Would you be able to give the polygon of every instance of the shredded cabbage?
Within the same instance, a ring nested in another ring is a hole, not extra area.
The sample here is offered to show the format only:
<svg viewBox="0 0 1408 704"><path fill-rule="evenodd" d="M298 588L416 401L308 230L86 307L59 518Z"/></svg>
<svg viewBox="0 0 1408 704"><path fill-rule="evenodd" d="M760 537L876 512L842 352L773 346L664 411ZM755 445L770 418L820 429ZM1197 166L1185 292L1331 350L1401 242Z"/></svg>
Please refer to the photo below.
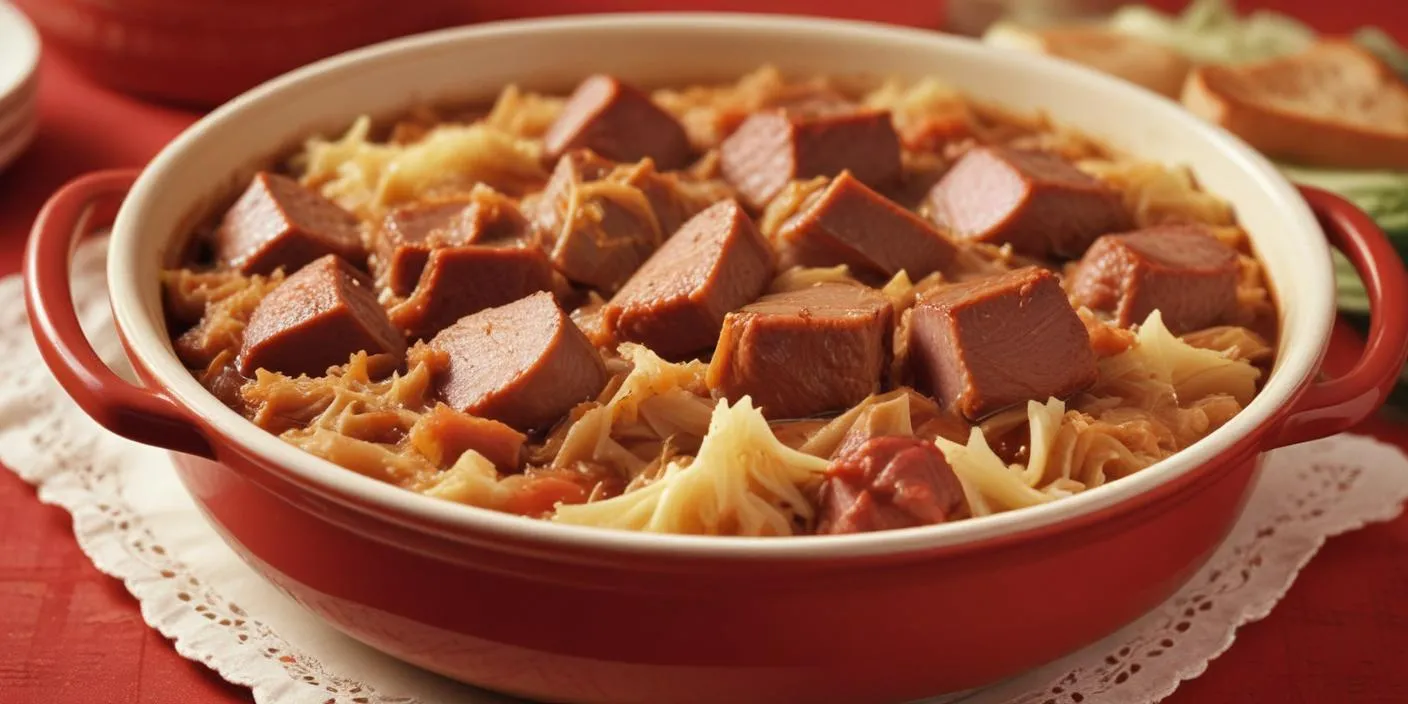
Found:
<svg viewBox="0 0 1408 704"><path fill-rule="evenodd" d="M540 147L536 142L518 137L486 124L442 124L411 145L401 145L370 142L371 120L363 115L337 141L318 138L310 139L294 164L303 168L302 182L365 219L374 219L388 207L436 195L467 191L480 182L509 195L522 194L545 183L547 175L540 163Z"/></svg>
<svg viewBox="0 0 1408 704"><path fill-rule="evenodd" d="M1156 379L1172 385L1180 401L1186 403L1214 394L1228 394L1245 406L1255 394L1260 370L1246 362L1215 351L1193 347L1174 335L1163 325L1160 311L1154 311L1137 331L1137 344L1120 356L1129 355L1130 361L1146 370Z"/></svg>
<svg viewBox="0 0 1408 704"><path fill-rule="evenodd" d="M557 522L663 533L756 536L792 535L801 524L814 518L814 511L803 489L827 469L828 461L789 448L776 439L762 414L746 396L733 405L721 400L713 412L710 426L699 451L692 461L677 459L667 465L660 478L643 487L611 499L581 505L559 506L553 520Z"/></svg>

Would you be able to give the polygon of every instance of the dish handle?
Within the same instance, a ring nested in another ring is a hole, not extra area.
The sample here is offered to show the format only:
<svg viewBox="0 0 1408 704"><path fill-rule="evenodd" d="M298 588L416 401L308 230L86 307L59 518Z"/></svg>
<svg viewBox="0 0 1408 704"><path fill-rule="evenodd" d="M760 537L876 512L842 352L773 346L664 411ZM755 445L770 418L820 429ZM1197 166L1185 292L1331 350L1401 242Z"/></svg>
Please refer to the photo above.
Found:
<svg viewBox="0 0 1408 704"><path fill-rule="evenodd" d="M137 177L137 170L124 169L97 172L77 178L56 192L44 205L35 222L24 258L24 292L31 327L42 358L63 388L85 413L106 429L137 442L210 458L215 455L210 442L193 418L168 397L155 390L130 384L111 371L97 354L83 332L72 296L70 269L73 254L80 239L110 217Z"/></svg>
<svg viewBox="0 0 1408 704"><path fill-rule="evenodd" d="M1381 406L1396 382L1408 356L1408 318L1401 309L1408 302L1408 275L1399 256L1383 232L1370 217L1344 198L1322 189L1303 185L1298 188L1315 214L1331 245L1343 252L1359 273L1370 299L1371 319L1364 353L1348 372L1335 378L1315 380L1293 404L1291 411L1278 430L1273 446L1285 446L1329 436L1349 429L1369 416Z"/></svg>

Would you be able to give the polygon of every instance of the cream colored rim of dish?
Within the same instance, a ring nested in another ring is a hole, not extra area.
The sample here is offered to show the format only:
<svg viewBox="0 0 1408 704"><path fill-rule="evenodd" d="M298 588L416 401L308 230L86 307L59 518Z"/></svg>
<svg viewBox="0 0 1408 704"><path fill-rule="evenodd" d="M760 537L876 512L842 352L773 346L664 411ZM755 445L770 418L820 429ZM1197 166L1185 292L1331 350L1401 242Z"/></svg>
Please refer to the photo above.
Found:
<svg viewBox="0 0 1408 704"><path fill-rule="evenodd" d="M958 545L1033 530L1109 508L1189 472L1232 447L1286 406L1320 363L1334 314L1329 253L1308 206L1268 161L1226 133L1180 110L1175 104L1114 79L1071 64L988 48L969 40L924 31L857 22L762 15L668 13L664 14L604 15L507 22L447 30L396 40L324 60L263 84L215 111L173 141L143 172L119 214L108 267L116 320L135 354L171 397L239 446L289 475L289 479L316 490L327 486L326 498L378 508L372 515L443 536L503 537L508 541L587 551L742 559L801 560L893 554ZM1128 104L1153 101L1185 124L1191 140L1208 142L1230 156L1242 173L1304 226L1305 237L1316 237L1324 266L1306 264L1305 278L1295 282L1296 296L1308 298L1299 321L1300 339L1286 340L1276 369L1257 398L1229 423L1187 449L1130 477L1040 506L946 524L893 531L839 536L798 536L779 539L665 535L555 524L433 499L354 473L285 443L220 403L181 366L158 325L141 311L139 288L127 273L144 253L123 244L134 239L144 204L159 197L176 154L201 139L202 128L226 121L312 82L326 72L338 72L372 64L404 50L447 47L478 38L533 37L585 33L619 26L623 21L639 32L657 29L724 31L744 42L750 30L848 38L896 47L945 44L945 50L992 62L1013 63L1073 89L1099 89Z"/></svg>
<svg viewBox="0 0 1408 704"><path fill-rule="evenodd" d="M38 35L25 15L10 3L0 0L0 104L4 103L17 89L21 88L37 69L40 56L40 43Z"/></svg>

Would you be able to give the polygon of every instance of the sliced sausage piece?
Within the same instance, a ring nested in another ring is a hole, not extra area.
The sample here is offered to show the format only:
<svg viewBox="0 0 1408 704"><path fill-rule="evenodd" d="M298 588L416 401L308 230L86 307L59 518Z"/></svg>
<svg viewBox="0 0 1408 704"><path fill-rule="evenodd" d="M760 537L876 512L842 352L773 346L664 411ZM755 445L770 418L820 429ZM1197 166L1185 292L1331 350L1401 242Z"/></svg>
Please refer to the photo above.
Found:
<svg viewBox="0 0 1408 704"><path fill-rule="evenodd" d="M423 271L430 251L436 242L448 239L455 222L468 206L467 200L450 200L437 202L424 202L395 208L387 214L375 235L371 261L378 283L398 296L408 296L414 289Z"/></svg>
<svg viewBox="0 0 1408 704"><path fill-rule="evenodd" d="M560 159L537 205L536 222L549 241L551 264L572 282L611 292L618 290L663 240L659 222L646 195L638 188L618 181L602 180L614 166L589 152L572 152Z"/></svg>
<svg viewBox="0 0 1408 704"><path fill-rule="evenodd" d="M1056 276L1047 270L1031 267L1003 274L939 288L920 299L910 311L908 350L917 389L934 397L941 404L974 420L1025 401L1070 396L1096 381L1096 363L1086 328L1064 294Z"/></svg>
<svg viewBox="0 0 1408 704"><path fill-rule="evenodd" d="M727 196L727 187L720 182L702 182L687 178L678 173L661 173L650 158L638 162L619 164L602 158L589 150L574 150L560 159L539 201L537 225L552 233L561 229L561 214L567 210L574 188L593 181L609 180L639 189L644 195L657 219L662 235L667 237L674 233L685 221L714 202Z"/></svg>
<svg viewBox="0 0 1408 704"><path fill-rule="evenodd" d="M855 272L889 278L903 269L913 281L948 266L956 252L956 246L928 223L863 184L848 171L844 171L823 189L812 194L802 205L800 211L781 224L775 238L781 269L794 266L825 267L845 264Z"/></svg>
<svg viewBox="0 0 1408 704"><path fill-rule="evenodd" d="M436 375L437 394L452 408L469 414L497 420L522 430L542 428L558 420L576 404L596 397L608 379L602 359L585 336L559 307L550 293L539 292L502 306L478 312L441 331L428 345L448 358L444 370Z"/></svg>
<svg viewBox="0 0 1408 704"><path fill-rule="evenodd" d="M572 149L589 149L609 159L626 162L634 162L648 157L665 170L682 169L690 160L691 148L685 131L675 118L655 104L646 93L614 77L597 74L589 77L580 83L544 136L543 143L546 154L553 159Z"/></svg>
<svg viewBox="0 0 1408 704"><path fill-rule="evenodd" d="M487 187L476 187L467 198L417 203L397 208L389 212L376 234L372 262L379 284L398 296L411 296L421 278L432 250L441 247L474 244L509 246L520 244L537 245L537 234L533 226L517 207L514 200Z"/></svg>
<svg viewBox="0 0 1408 704"><path fill-rule="evenodd" d="M646 159L634 164L625 164L617 167L607 177L638 189L643 193L656 217L662 235L666 238L670 237L690 218L710 205L714 200L704 196L703 190L694 183L685 183L677 173L660 173L651 160Z"/></svg>
<svg viewBox="0 0 1408 704"><path fill-rule="evenodd" d="M577 189L584 184L602 179L616 167L616 163L603 159L589 150L575 150L562 156L557 162L544 188L527 207L534 226L548 238L547 246L551 247L563 231L566 219L573 209Z"/></svg>
<svg viewBox="0 0 1408 704"><path fill-rule="evenodd" d="M245 274L266 274L282 267L288 274L327 254L334 254L359 267L364 266L367 252L361 238L357 218L339 206L288 177L268 172L258 172L244 193L226 213L216 233L214 246L217 259L225 266Z"/></svg>
<svg viewBox="0 0 1408 704"><path fill-rule="evenodd" d="M804 289L769 295L727 316L706 376L710 389L734 401L748 394L768 418L798 418L851 407L878 390L888 361L892 306L882 294L868 287L846 284L823 284Z"/></svg>
<svg viewBox="0 0 1408 704"><path fill-rule="evenodd" d="M667 359L680 359L707 349L715 344L726 314L758 298L770 282L773 269L771 249L737 201L728 200L717 203L692 218L645 263L603 309L603 321L616 340L640 342Z"/></svg>
<svg viewBox="0 0 1408 704"><path fill-rule="evenodd" d="M535 224L541 229L554 234L562 228L562 216L568 210L575 189L582 184L604 178L616 168L616 163L603 158L589 150L572 150L558 159L533 211Z"/></svg>
<svg viewBox="0 0 1408 704"><path fill-rule="evenodd" d="M942 454L932 442L914 438L887 436L872 438L859 447L833 461L828 468L819 495L819 520L816 530L817 534L839 534L889 530L941 523L951 519L964 510L966 502L961 484Z"/></svg>
<svg viewBox="0 0 1408 704"><path fill-rule="evenodd" d="M353 353L363 351L373 354L388 353L400 357L405 351L405 340L391 323L376 298L369 280L340 257L328 255L301 268L266 296L250 316L237 362L240 372L249 377L259 368L294 376L302 374L321 376L332 366L346 364Z"/></svg>
<svg viewBox="0 0 1408 704"><path fill-rule="evenodd" d="M538 234L533 225L519 208L514 199L487 187L480 186L471 191L468 205L453 222L453 227L444 235L446 244L472 244L506 246L517 244L537 244Z"/></svg>
<svg viewBox="0 0 1408 704"><path fill-rule="evenodd" d="M1153 310L1161 311L1164 324L1176 335L1212 326L1237 305L1236 290L1239 271L1238 253L1214 237L1204 227L1193 225L1166 225L1127 233L1103 236L1089 249L1070 281L1071 292L1076 301L1094 310L1112 313L1118 326L1127 327L1142 323Z"/></svg>
<svg viewBox="0 0 1408 704"><path fill-rule="evenodd" d="M488 308L507 304L536 292L553 290L552 269L542 249L533 245L505 247L466 245L433 249L429 254L425 270L412 295L390 310L391 321L411 339L425 339L453 324L461 318Z"/></svg>
<svg viewBox="0 0 1408 704"><path fill-rule="evenodd" d="M866 110L807 112L773 109L752 114L720 145L720 163L723 175L750 207L760 210L791 181L820 176L834 176L848 169L858 181L873 187L882 187L898 181L902 171L899 140L887 111Z"/></svg>
<svg viewBox="0 0 1408 704"><path fill-rule="evenodd" d="M959 237L997 244L1011 244L1016 251L1034 257L1079 258L1099 235L1130 230L1134 226L1120 193L1084 173L1060 157L1049 153L991 146L969 149L928 193L927 204L932 221Z"/></svg>

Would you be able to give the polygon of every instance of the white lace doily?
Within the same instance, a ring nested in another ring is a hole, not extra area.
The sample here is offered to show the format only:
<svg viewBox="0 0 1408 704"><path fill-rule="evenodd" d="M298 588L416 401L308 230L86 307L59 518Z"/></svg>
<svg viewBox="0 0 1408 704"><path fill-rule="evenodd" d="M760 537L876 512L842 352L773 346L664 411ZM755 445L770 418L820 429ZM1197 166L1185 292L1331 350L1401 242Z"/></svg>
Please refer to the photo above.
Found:
<svg viewBox="0 0 1408 704"><path fill-rule="evenodd" d="M43 367L27 327L18 280L12 276L0 285L0 411L0 461L38 487L40 499L70 511L78 543L99 569L120 579L140 603L145 621L173 640L178 653L216 669L226 680L251 687L257 701L302 704L501 702L510 700L417 670L338 634L256 576L217 536L182 489L164 452L125 441L101 430L69 401ZM1363 437L1339 436L1272 454L1256 491L1231 536L1202 571L1175 597L1131 626L1063 660L983 690L941 699L969 704L1125 704L1156 701L1170 694L1181 681L1199 676L1211 660L1231 646L1238 626L1265 617L1327 537L1397 516L1408 493L1408 458L1393 447ZM94 346L114 368L126 367L110 319L103 276L103 241L81 246L75 265L75 299Z"/></svg>

